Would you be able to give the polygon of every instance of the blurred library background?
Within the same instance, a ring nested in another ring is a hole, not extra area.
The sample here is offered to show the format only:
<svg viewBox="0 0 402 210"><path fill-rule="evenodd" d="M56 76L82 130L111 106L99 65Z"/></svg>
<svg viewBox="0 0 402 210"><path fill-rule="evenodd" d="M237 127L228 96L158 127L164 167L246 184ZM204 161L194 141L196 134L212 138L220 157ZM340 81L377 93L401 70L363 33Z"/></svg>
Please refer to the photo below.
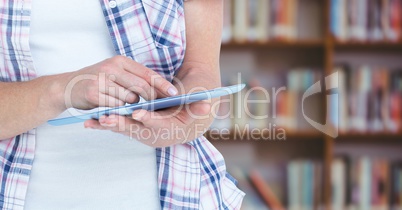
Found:
<svg viewBox="0 0 402 210"><path fill-rule="evenodd" d="M247 84L247 90L233 97L222 99L217 119L206 136L222 153L227 163L227 169L238 181L238 185L246 194L242 209L302 210L325 209L341 210L402 209L402 0L225 0L224 21L221 55L222 85L228 85L243 82ZM318 90L304 98L305 93L314 86ZM325 130L316 129L311 122L325 126ZM326 130L337 131L336 135ZM259 118L254 116L267 116Z"/></svg>

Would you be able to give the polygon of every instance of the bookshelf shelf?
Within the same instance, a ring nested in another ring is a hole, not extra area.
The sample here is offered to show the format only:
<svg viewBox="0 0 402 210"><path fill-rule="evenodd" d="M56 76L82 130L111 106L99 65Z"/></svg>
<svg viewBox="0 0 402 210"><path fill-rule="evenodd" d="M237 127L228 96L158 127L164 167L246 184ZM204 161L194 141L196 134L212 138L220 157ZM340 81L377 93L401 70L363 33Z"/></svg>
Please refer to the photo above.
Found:
<svg viewBox="0 0 402 210"><path fill-rule="evenodd" d="M301 40L289 41L271 40L273 41L261 42L241 42L233 41L226 43L222 44L222 49L240 49L244 48L251 49L276 49L280 48L289 49L323 49L324 47L324 41L322 40Z"/></svg>
<svg viewBox="0 0 402 210"><path fill-rule="evenodd" d="M334 139L335 141L344 142L380 142L378 143L385 142L393 142L402 143L402 132L395 133L385 132L379 132L377 133L352 133L342 134L338 137Z"/></svg>
<svg viewBox="0 0 402 210"><path fill-rule="evenodd" d="M388 50L398 50L402 51L402 41L392 42L388 41L368 42L360 42L354 41L356 42L351 41L345 42L338 41L334 41L333 47L337 50Z"/></svg>

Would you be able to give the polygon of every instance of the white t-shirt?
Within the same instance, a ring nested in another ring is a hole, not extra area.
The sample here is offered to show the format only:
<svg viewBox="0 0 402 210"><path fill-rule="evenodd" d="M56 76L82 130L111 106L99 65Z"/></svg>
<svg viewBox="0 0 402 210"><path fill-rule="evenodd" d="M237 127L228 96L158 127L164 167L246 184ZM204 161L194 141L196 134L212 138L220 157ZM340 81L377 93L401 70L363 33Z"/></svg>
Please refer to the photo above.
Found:
<svg viewBox="0 0 402 210"><path fill-rule="evenodd" d="M157 169L155 149L122 135L107 131L87 129L86 130L82 123L65 126L55 127L44 124L38 127L36 132L37 138L34 163L29 183L25 206L25 210L38 209L149 209L159 209L159 192L157 184ZM32 5L30 43L34 63L38 76L48 75L74 71L93 64L115 55L115 53L104 18L100 4L98 0L33 0ZM69 112L65 111L61 116L68 116Z"/></svg>

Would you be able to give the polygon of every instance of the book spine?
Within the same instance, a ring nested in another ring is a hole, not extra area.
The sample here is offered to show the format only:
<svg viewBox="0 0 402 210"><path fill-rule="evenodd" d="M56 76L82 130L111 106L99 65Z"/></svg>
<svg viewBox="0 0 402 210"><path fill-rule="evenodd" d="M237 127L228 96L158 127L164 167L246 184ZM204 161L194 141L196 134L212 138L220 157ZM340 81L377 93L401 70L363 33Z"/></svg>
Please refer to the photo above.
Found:
<svg viewBox="0 0 402 210"><path fill-rule="evenodd" d="M389 39L392 41L396 41L400 40L401 36L401 4L399 0L390 0L389 4L390 8L389 7L390 17L390 26Z"/></svg>
<svg viewBox="0 0 402 210"><path fill-rule="evenodd" d="M379 41L384 39L384 35L383 31L381 27L381 21L382 13L381 4L381 0L370 0L369 2L370 12L369 16L370 20L369 26L369 40L374 41Z"/></svg>
<svg viewBox="0 0 402 210"><path fill-rule="evenodd" d="M368 157L362 157L360 160L360 164L359 183L359 190L360 194L359 201L359 208L362 209L370 209L371 203L371 163Z"/></svg>
<svg viewBox="0 0 402 210"><path fill-rule="evenodd" d="M248 19L247 28L247 40L252 42L257 40L258 26L257 24L258 22L257 18L260 16L258 15L259 9L259 0L247 0L247 21Z"/></svg>
<svg viewBox="0 0 402 210"><path fill-rule="evenodd" d="M330 28L331 26L331 31L333 35L336 39L340 39L340 9L339 4L340 6L340 0L331 0L331 4L330 8L331 12L331 17L330 22L331 20Z"/></svg>
<svg viewBox="0 0 402 210"><path fill-rule="evenodd" d="M232 0L224 0L224 15L223 19L222 38L222 43L227 43L231 41L232 39L232 8L233 10L232 4Z"/></svg>
<svg viewBox="0 0 402 210"><path fill-rule="evenodd" d="M382 9L381 16L381 21L382 29L384 33L384 38L387 40L391 40L392 38L392 34L390 22L390 6L389 1L391 0L382 0L381 5Z"/></svg>
<svg viewBox="0 0 402 210"><path fill-rule="evenodd" d="M285 209L273 191L268 184L264 179L260 172L257 170L252 170L250 173L250 179L253 184L259 193L259 194L270 208L276 210L283 210Z"/></svg>
<svg viewBox="0 0 402 210"><path fill-rule="evenodd" d="M379 174L380 178L379 193L379 209L382 210L388 210L390 197L390 170L389 163L385 160L381 160L379 164L380 166Z"/></svg>
<svg viewBox="0 0 402 210"><path fill-rule="evenodd" d="M247 91L248 87L245 88L245 89L238 93L232 95L233 97L232 96L233 102L232 100L233 106L233 111L232 126L241 129L245 128L248 122L249 118L249 117L246 112L245 105L245 95ZM232 84L237 84L237 77L233 79Z"/></svg>
<svg viewBox="0 0 402 210"><path fill-rule="evenodd" d="M367 27L368 23L367 18L368 20L368 15L367 0L358 0L357 9L357 27L356 36L357 40L362 41L366 41L367 39Z"/></svg>
<svg viewBox="0 0 402 210"><path fill-rule="evenodd" d="M300 199L302 192L300 186L300 170L299 163L295 161L293 161L288 164L288 209L291 210L299 210L301 204Z"/></svg>
<svg viewBox="0 0 402 210"><path fill-rule="evenodd" d="M358 38L359 31L358 20L358 0L349 0L348 3L348 17L349 23L348 21L349 29L349 38L352 40L357 40Z"/></svg>
<svg viewBox="0 0 402 210"><path fill-rule="evenodd" d="M258 41L263 43L267 41L269 37L269 30L270 24L269 26L270 20L270 0L258 0L258 6L257 11L258 9L257 26L257 38L256 36L257 41Z"/></svg>
<svg viewBox="0 0 402 210"><path fill-rule="evenodd" d="M287 10L288 22L287 26L288 28L288 32L287 39L289 40L293 40L297 39L297 25L298 7L298 0L288 0L289 4L286 6L288 6Z"/></svg>
<svg viewBox="0 0 402 210"><path fill-rule="evenodd" d="M248 0L234 0L234 40L238 42L244 42L247 40L248 18Z"/></svg>
<svg viewBox="0 0 402 210"><path fill-rule="evenodd" d="M331 185L333 189L332 200L332 210L343 210L346 206L345 198L346 196L346 188L345 190L346 181L345 177L346 173L345 165L342 159L335 159L332 164L331 169L332 174L331 177Z"/></svg>
<svg viewBox="0 0 402 210"><path fill-rule="evenodd" d="M275 18L273 20L273 24L272 31L274 40L275 39L281 40L285 40L287 39L288 29L288 18L287 12L288 0L273 0L273 9Z"/></svg>

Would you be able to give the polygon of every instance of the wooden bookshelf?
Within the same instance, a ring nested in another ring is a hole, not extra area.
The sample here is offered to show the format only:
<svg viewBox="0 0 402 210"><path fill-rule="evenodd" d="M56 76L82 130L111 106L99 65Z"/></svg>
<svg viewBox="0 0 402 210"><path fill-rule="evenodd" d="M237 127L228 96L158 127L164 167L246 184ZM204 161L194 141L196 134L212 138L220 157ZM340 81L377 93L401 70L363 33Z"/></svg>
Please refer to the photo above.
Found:
<svg viewBox="0 0 402 210"><path fill-rule="evenodd" d="M334 45L333 45L335 50L385 50L398 50L402 52L402 41L392 42L388 41L368 42L343 42L334 40Z"/></svg>
<svg viewBox="0 0 402 210"><path fill-rule="evenodd" d="M289 41L277 41L273 40L275 41L259 42L242 42L230 41L232 42L222 44L222 48L223 50L230 49L256 49L256 48L269 50L272 49L276 49L280 48L287 49L323 49L324 47L324 41L322 40L311 40Z"/></svg>
<svg viewBox="0 0 402 210"><path fill-rule="evenodd" d="M260 138L254 141L245 139L240 139L232 130L225 134L219 134L208 132L204 135L211 140L213 144L221 148L227 147L228 144L241 143L242 146L246 145L255 147L258 152L257 156L260 161L264 161L264 158L271 158L278 154L274 152L269 157L264 154L272 152L271 146L264 146L264 142L268 142L272 145L276 145L273 150L280 149L286 150L286 146L293 145L290 153L299 150L308 150L300 152L306 155L309 151L309 146L305 147L299 145L304 144L311 145L313 156L320 157L323 163L323 171L324 177L322 205L326 209L330 209L332 195L331 182L331 165L335 155L335 148L339 145L350 143L357 144L364 146L370 144L397 144L402 146L402 131L394 133L385 132L375 133L340 133L337 138L330 137L322 133L309 131L293 132L287 132L287 139L284 141L277 140L265 141ZM320 59L317 64L322 67L323 75L329 75L333 72L335 58L339 52L344 52L355 51L364 53L371 52L399 55L402 51L402 40L394 42L383 41L373 42L355 42L351 41L343 42L335 40L330 30L330 0L326 0L322 1L318 0L309 0L310 3L316 1L316 4L323 8L322 17L316 17L323 19L322 30L322 36L318 39L307 39L291 41L284 41L270 40L266 42L239 42L233 41L222 44L222 55L229 51L243 51L241 50L264 52L279 50L291 53L295 50L303 51L306 50L317 52L313 55ZM326 108L326 99L324 95L322 105L324 111ZM287 57L282 61L287 63ZM220 139L220 135L224 138L229 140ZM224 155L231 156L229 152ZM286 145L283 148L278 145ZM315 56L318 54L323 56ZM220 64L225 66L225 63Z"/></svg>
<svg viewBox="0 0 402 210"><path fill-rule="evenodd" d="M337 141L341 142L339 143L352 141L355 142L363 142L361 143L368 142L373 142L380 143L387 142L402 143L402 133L400 132L395 133L387 132L375 132L371 133L350 133L342 134L342 133L335 139L333 140Z"/></svg>

